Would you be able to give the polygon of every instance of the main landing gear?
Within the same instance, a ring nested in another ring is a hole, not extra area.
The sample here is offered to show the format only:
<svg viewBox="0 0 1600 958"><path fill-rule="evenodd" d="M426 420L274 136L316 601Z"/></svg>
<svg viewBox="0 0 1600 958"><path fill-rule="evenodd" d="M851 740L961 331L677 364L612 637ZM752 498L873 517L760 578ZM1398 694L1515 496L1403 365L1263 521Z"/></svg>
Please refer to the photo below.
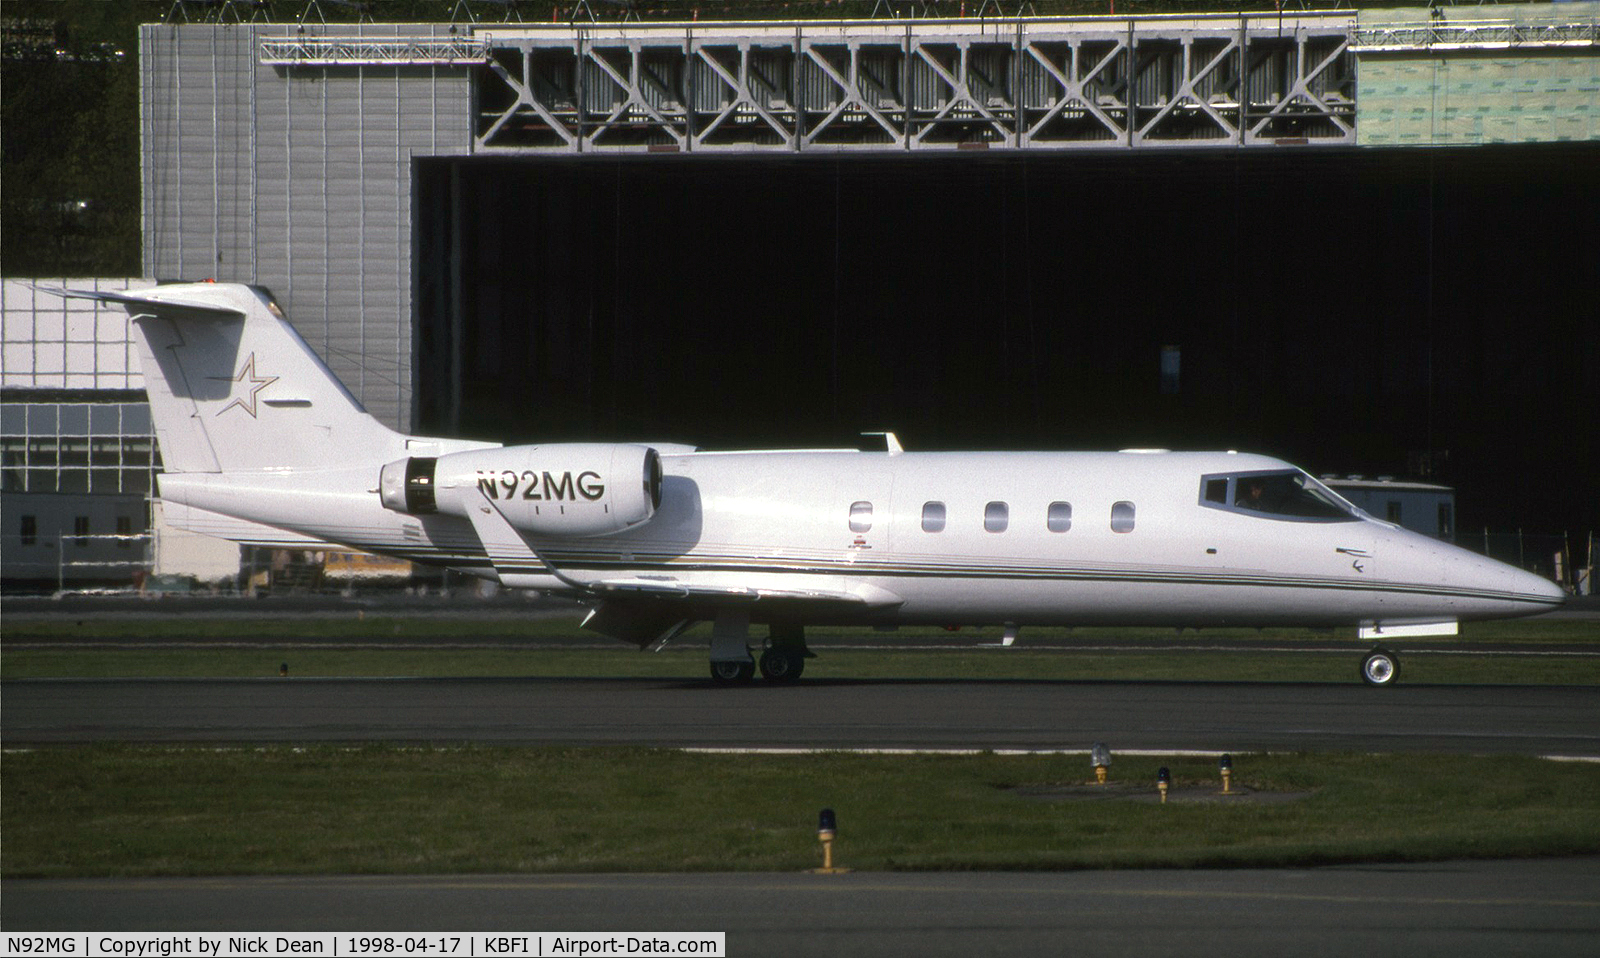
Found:
<svg viewBox="0 0 1600 958"><path fill-rule="evenodd" d="M792 683L798 680L803 672L806 659L816 657L805 645L803 627L798 625L773 625L770 630L768 647L762 653L759 664L763 679L775 683Z"/></svg>
<svg viewBox="0 0 1600 958"><path fill-rule="evenodd" d="M711 677L719 684L725 685L744 684L752 680L755 669L754 661L712 661L710 665Z"/></svg>
<svg viewBox="0 0 1600 958"><path fill-rule="evenodd" d="M732 611L719 614L713 625L710 660L710 675L718 685L748 684L752 680L758 664L763 679L772 684L789 684L798 680L803 672L806 659L814 656L805 645L803 627L796 625L772 625L766 646L760 655L759 662L751 656L748 642L749 620L747 611Z"/></svg>

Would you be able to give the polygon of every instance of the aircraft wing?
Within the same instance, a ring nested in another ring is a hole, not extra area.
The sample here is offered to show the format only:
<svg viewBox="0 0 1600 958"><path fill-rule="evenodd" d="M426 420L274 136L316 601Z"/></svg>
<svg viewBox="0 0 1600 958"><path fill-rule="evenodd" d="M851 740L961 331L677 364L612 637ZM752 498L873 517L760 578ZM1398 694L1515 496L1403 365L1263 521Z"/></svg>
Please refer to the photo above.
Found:
<svg viewBox="0 0 1600 958"><path fill-rule="evenodd" d="M893 608L904 601L886 590L867 587L859 591L800 587L796 588L758 586L743 582L735 574L706 580L683 581L665 577L634 577L584 582L584 588L607 597L699 601L722 604L785 601L813 603L834 603L860 609Z"/></svg>
<svg viewBox="0 0 1600 958"><path fill-rule="evenodd" d="M599 599L581 626L637 645L658 647L716 609L729 606L798 607L808 612L891 609L904 601L888 591L869 586L858 586L859 591L819 588L754 586L731 574L718 579L689 582L653 577L623 578L584 583L590 599Z"/></svg>
<svg viewBox="0 0 1600 958"><path fill-rule="evenodd" d="M536 551L480 490L468 517L503 583L516 587L520 577L533 571L555 576L581 596L599 602L583 626L641 644L664 640L686 627L705 610L732 605L800 605L811 610L832 608L860 611L895 608L904 602L900 596L864 582L841 587L836 577L817 577L822 580L808 586L802 576L789 577L800 581L781 583L734 573L695 573L693 578L678 578L669 574L580 580L562 572L561 562Z"/></svg>

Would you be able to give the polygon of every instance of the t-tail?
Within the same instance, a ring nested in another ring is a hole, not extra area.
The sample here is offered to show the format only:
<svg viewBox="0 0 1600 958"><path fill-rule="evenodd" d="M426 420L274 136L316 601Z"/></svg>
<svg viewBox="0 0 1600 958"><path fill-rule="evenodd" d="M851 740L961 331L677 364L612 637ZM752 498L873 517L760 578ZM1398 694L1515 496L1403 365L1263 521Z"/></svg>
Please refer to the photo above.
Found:
<svg viewBox="0 0 1600 958"><path fill-rule="evenodd" d="M368 413L289 324L270 292L261 286L187 282L119 292L56 290L61 295L123 305L130 315L142 355L146 385L166 473L221 473L324 468L336 463L381 462L405 454L407 437L390 429Z"/></svg>

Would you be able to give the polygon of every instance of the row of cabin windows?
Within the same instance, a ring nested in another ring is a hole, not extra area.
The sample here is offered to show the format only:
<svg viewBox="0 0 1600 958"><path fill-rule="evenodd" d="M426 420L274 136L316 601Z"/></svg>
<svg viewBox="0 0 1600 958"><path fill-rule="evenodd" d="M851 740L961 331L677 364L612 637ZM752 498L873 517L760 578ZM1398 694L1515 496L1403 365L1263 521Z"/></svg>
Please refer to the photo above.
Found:
<svg viewBox="0 0 1600 958"><path fill-rule="evenodd" d="M929 534L941 532L946 528L947 515L946 504L940 501L928 501L922 506L921 529ZM1046 513L1046 528L1053 533L1068 532L1072 526L1072 506L1069 502L1057 501L1049 504ZM992 534L1007 531L1009 523L1009 505L1002 501L993 501L986 504L984 514L984 529ZM1133 531L1135 523L1135 505L1128 501L1118 501L1111 506L1110 525L1113 532L1126 533ZM868 501L857 501L850 506L849 529L860 534L872 528L873 504Z"/></svg>

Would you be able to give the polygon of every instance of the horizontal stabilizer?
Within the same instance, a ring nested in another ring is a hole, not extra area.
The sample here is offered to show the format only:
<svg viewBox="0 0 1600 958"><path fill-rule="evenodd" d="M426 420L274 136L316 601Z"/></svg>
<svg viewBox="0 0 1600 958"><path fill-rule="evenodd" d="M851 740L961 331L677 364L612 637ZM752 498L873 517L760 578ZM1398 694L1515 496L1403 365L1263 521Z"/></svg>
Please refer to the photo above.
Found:
<svg viewBox="0 0 1600 958"><path fill-rule="evenodd" d="M158 309L170 315L180 315L185 312L198 316L209 316L219 318L243 318L245 310L227 304L199 301L192 297L171 294L158 287L142 290L110 291L90 291L34 286L38 290L66 298L85 299L137 308L142 307L152 310Z"/></svg>

